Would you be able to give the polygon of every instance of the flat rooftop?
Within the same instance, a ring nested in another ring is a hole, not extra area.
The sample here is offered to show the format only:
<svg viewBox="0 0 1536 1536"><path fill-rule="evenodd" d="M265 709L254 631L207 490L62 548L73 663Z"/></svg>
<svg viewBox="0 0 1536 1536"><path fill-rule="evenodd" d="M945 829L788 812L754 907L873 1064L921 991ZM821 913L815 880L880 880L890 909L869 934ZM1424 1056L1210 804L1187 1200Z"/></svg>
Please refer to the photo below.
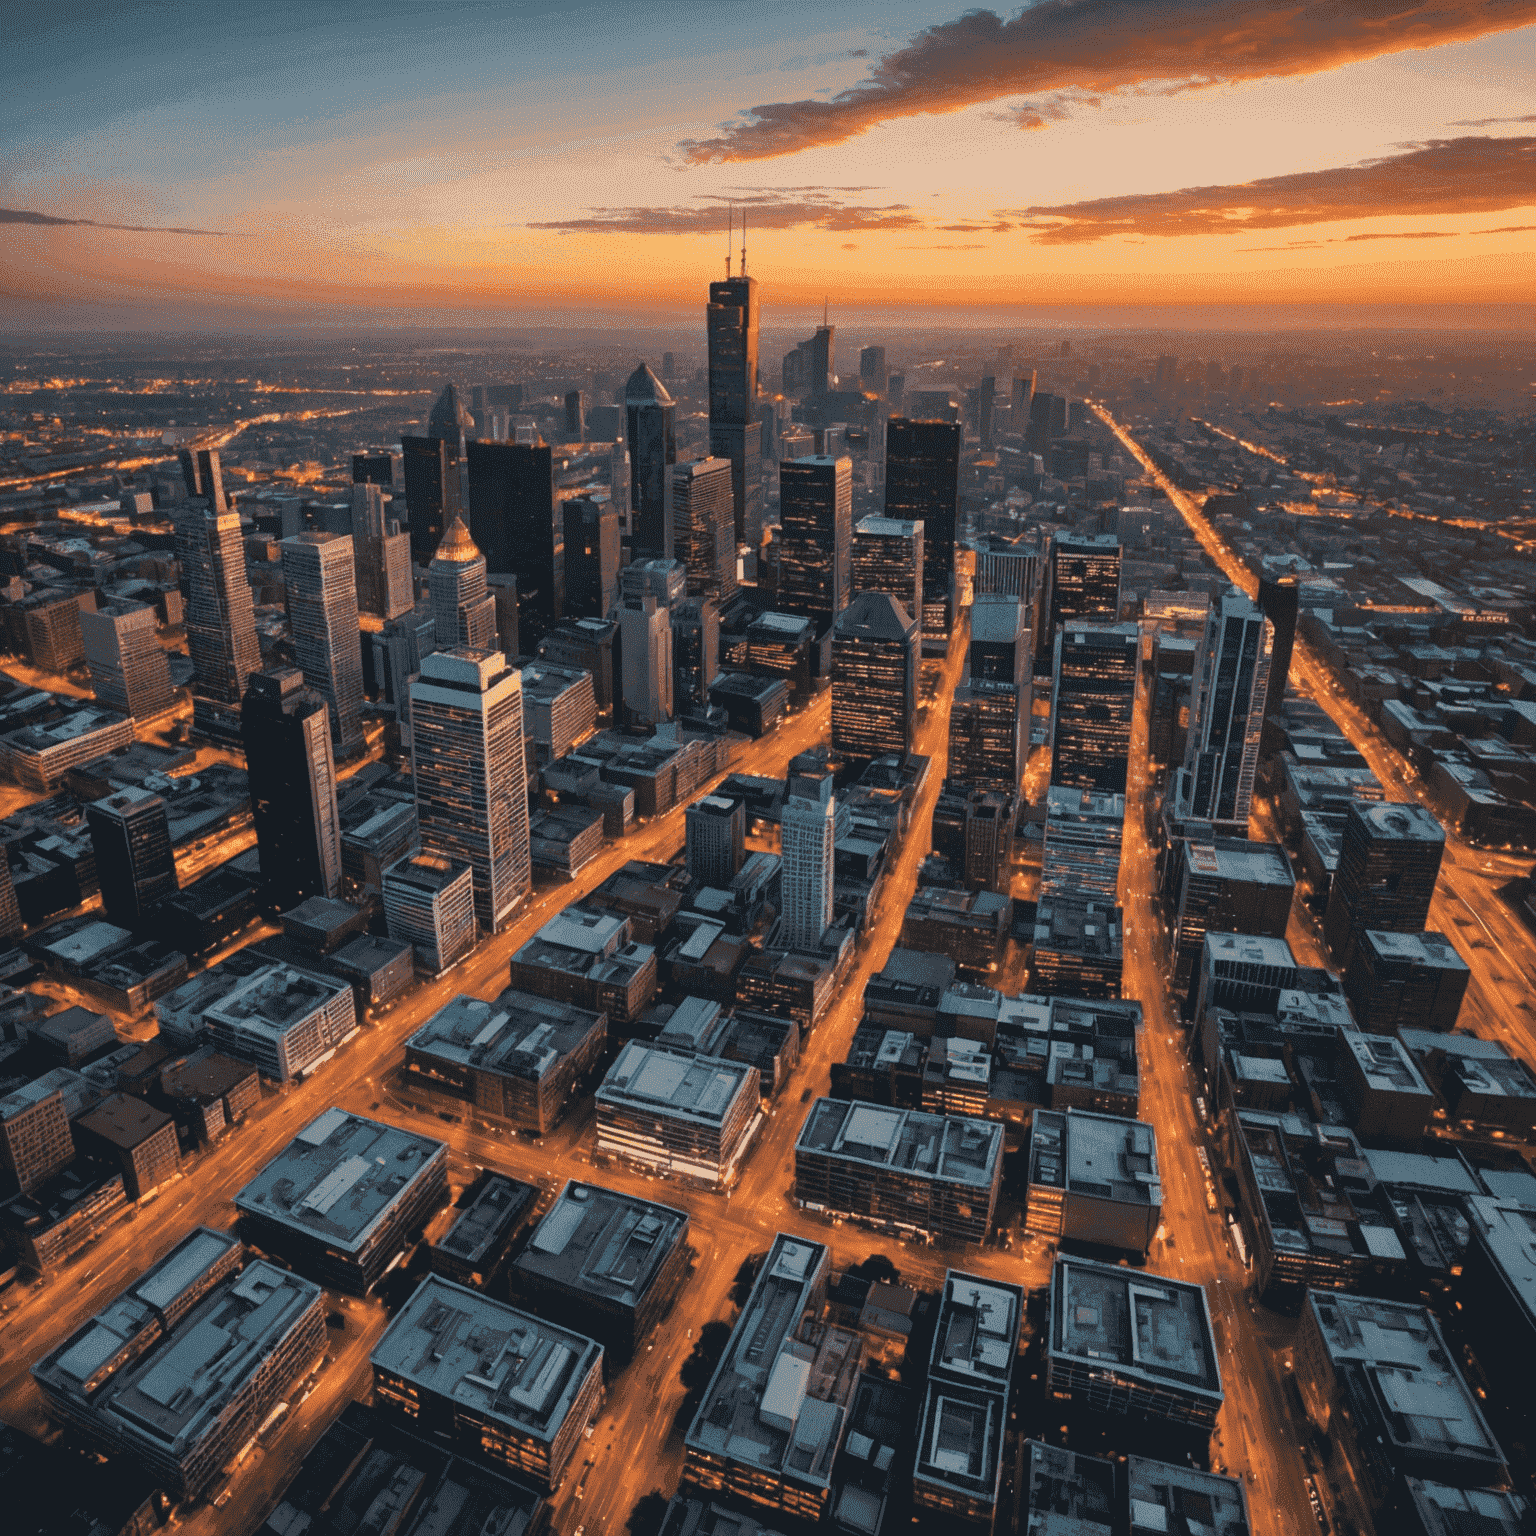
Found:
<svg viewBox="0 0 1536 1536"><path fill-rule="evenodd" d="M749 1080L755 1069L748 1065L711 1057L701 1057L685 1049L628 1041L595 1093L599 1105L661 1113L672 1119L688 1119L713 1127L722 1124L738 1096L747 1089L757 1093L757 1085Z"/></svg>
<svg viewBox="0 0 1536 1536"><path fill-rule="evenodd" d="M941 1375L1005 1391L1017 1356L1025 1297L1021 1287L950 1269L946 1275L930 1360L930 1375Z"/></svg>
<svg viewBox="0 0 1536 1536"><path fill-rule="evenodd" d="M441 1009L408 1041L409 1049L460 1065L536 1081L582 1044L599 1025L602 1015L569 1004L508 988L492 1002L460 994Z"/></svg>
<svg viewBox="0 0 1536 1536"><path fill-rule="evenodd" d="M1210 1318L1203 1287L1141 1271L1059 1256L1053 1273L1049 1348L1057 1355L1075 1357L1092 1366L1140 1376L1152 1383L1220 1397L1222 1392Z"/></svg>
<svg viewBox="0 0 1536 1536"><path fill-rule="evenodd" d="M1029 1184L1061 1189L1065 1192L1140 1206L1162 1206L1162 1189L1158 1169L1155 1131L1150 1124L1138 1120L1074 1110L1070 1112L1036 1110L1030 1148Z"/></svg>
<svg viewBox="0 0 1536 1536"><path fill-rule="evenodd" d="M426 1169L448 1157L445 1143L332 1107L307 1126L234 1197L240 1213L280 1224L335 1249L356 1253Z"/></svg>
<svg viewBox="0 0 1536 1536"><path fill-rule="evenodd" d="M1289 861L1279 844L1222 838L1209 843L1185 842L1185 860L1192 874L1247 884L1278 887L1288 889L1294 885L1294 877Z"/></svg>
<svg viewBox="0 0 1536 1536"><path fill-rule="evenodd" d="M1297 968L1294 956L1286 939L1263 935L1213 934L1208 933L1203 944L1208 962L1242 965L1276 967L1293 971Z"/></svg>
<svg viewBox="0 0 1536 1536"><path fill-rule="evenodd" d="M557 1435L582 1386L603 1354L599 1344L438 1276L428 1275L388 1328L370 1356L374 1367L457 1405L485 1421L502 1423L518 1435L549 1442Z"/></svg>
<svg viewBox="0 0 1536 1536"><path fill-rule="evenodd" d="M1508 1287L1536 1328L1536 1209L1519 1203L1490 1197L1468 1199L1464 1205L1474 1233L1486 1248Z"/></svg>
<svg viewBox="0 0 1536 1536"><path fill-rule="evenodd" d="M1382 962L1390 964L1403 964L1469 973L1469 968L1448 938L1441 933L1429 931L1412 934L1365 929L1360 942Z"/></svg>
<svg viewBox="0 0 1536 1536"><path fill-rule="evenodd" d="M493 1173L468 1207L463 1208L436 1248L467 1264L474 1265L484 1258L533 1205L539 1193L537 1187Z"/></svg>
<svg viewBox="0 0 1536 1536"><path fill-rule="evenodd" d="M1003 1127L996 1122L885 1107L860 1102L821 1098L813 1105L796 1144L796 1152L820 1153L932 1179L971 1185L979 1190L989 1188L1003 1148Z"/></svg>
<svg viewBox="0 0 1536 1536"><path fill-rule="evenodd" d="M689 1231L688 1213L592 1184L568 1181L515 1263L515 1269L632 1309L638 1306L661 1267Z"/></svg>
<svg viewBox="0 0 1536 1536"><path fill-rule="evenodd" d="M1132 1455L1126 1461L1126 1481L1130 1503L1130 1536L1249 1536L1250 1526L1244 1484L1240 1479L1204 1471L1186 1464L1169 1463Z"/></svg>
<svg viewBox="0 0 1536 1536"><path fill-rule="evenodd" d="M1351 804L1351 814L1360 817L1373 839L1417 842L1429 845L1443 845L1445 841L1444 827L1428 809L1415 802L1357 801Z"/></svg>
<svg viewBox="0 0 1536 1536"><path fill-rule="evenodd" d="M1025 1475L1023 1536L1097 1536L1116 1527L1117 1521L1116 1475L1114 1462L1036 1441L1027 1441L1028 1465Z"/></svg>
<svg viewBox="0 0 1536 1536"><path fill-rule="evenodd" d="M280 1035L326 1006L349 986L346 981L275 963L248 978L207 1008L206 1015L209 1019L245 1029Z"/></svg>

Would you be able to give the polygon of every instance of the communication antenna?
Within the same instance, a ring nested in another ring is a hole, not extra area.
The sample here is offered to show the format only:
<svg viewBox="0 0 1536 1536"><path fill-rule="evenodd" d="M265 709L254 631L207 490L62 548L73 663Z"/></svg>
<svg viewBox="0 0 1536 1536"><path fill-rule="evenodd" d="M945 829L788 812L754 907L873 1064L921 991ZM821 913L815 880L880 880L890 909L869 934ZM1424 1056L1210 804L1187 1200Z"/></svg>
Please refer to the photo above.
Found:
<svg viewBox="0 0 1536 1536"><path fill-rule="evenodd" d="M732 268L732 255L733 213L733 206L728 203L728 220L727 243L725 258L726 270L726 280L730 280Z"/></svg>
<svg viewBox="0 0 1536 1536"><path fill-rule="evenodd" d="M746 274L746 210L744 210L742 227L741 264L740 275L744 278Z"/></svg>
<svg viewBox="0 0 1536 1536"><path fill-rule="evenodd" d="M828 298L824 295L823 329L827 328L828 320Z"/></svg>

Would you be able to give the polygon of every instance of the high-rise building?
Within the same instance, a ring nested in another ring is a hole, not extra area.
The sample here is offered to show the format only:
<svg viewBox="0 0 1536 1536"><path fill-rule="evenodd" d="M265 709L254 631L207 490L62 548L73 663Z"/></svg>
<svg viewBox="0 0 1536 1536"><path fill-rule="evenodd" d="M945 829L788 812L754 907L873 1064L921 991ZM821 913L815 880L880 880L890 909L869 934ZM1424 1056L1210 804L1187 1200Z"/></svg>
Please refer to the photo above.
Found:
<svg viewBox="0 0 1536 1536"><path fill-rule="evenodd" d="M1273 578L1260 576L1257 602L1273 629L1273 644L1271 654L1268 685L1263 712L1265 720L1274 715L1281 706L1286 691L1299 611L1300 586L1295 576L1287 575Z"/></svg>
<svg viewBox="0 0 1536 1536"><path fill-rule="evenodd" d="M353 547L350 535L308 531L281 542L284 580L296 658L307 685L320 693L330 705L332 740L340 755L348 755L363 746L361 715L363 688Z"/></svg>
<svg viewBox="0 0 1536 1536"><path fill-rule="evenodd" d="M979 595L973 607L971 634L966 666L972 681L1001 681L1020 686L1032 675L1032 660L1026 608L1018 598L1000 594Z"/></svg>
<svg viewBox="0 0 1536 1536"><path fill-rule="evenodd" d="M624 386L628 446L631 465L631 499L634 549L636 556L673 558L669 499L671 466L676 462L675 411L674 401L647 365L641 363Z"/></svg>
<svg viewBox="0 0 1536 1536"><path fill-rule="evenodd" d="M466 441L476 430L472 414L463 403L456 386L449 381L444 387L429 416L427 428L428 435L446 442L456 458L462 459Z"/></svg>
<svg viewBox="0 0 1536 1536"><path fill-rule="evenodd" d="M1191 702L1185 762L1187 797L1180 805L1181 815L1209 822L1218 834L1246 838L1259 752L1275 629L1256 603L1233 588L1211 608L1197 663Z"/></svg>
<svg viewBox="0 0 1536 1536"><path fill-rule="evenodd" d="M443 537L444 528L462 513L462 496L459 472L459 452L450 443L436 437L405 435L401 438L403 474L411 552L418 563L425 564Z"/></svg>
<svg viewBox="0 0 1536 1536"><path fill-rule="evenodd" d="M1428 810L1417 803L1350 801L1324 922L1324 939L1339 970L1348 972L1365 931L1418 934L1425 930L1445 845L1444 829Z"/></svg>
<svg viewBox="0 0 1536 1536"><path fill-rule="evenodd" d="M807 384L812 397L822 397L831 390L835 372L835 327L824 324L817 328L809 343Z"/></svg>
<svg viewBox="0 0 1536 1536"><path fill-rule="evenodd" d="M579 443L585 441L586 423L586 410L583 392L579 390L567 391L564 397L564 440L569 443Z"/></svg>
<svg viewBox="0 0 1536 1536"><path fill-rule="evenodd" d="M761 426L756 413L758 386L758 304L755 280L744 275L710 283L707 316L709 365L709 415L711 456L730 461L732 472L733 539L756 548L762 535Z"/></svg>
<svg viewBox="0 0 1536 1536"><path fill-rule="evenodd" d="M461 519L453 519L428 567L428 587L432 606L435 644L439 647L462 646L479 651L498 648L496 604L487 587L487 564Z"/></svg>
<svg viewBox="0 0 1536 1536"><path fill-rule="evenodd" d="M952 697L949 726L948 779L976 788L1017 792L1021 781L1028 740L1031 688L1001 681L974 678L960 686Z"/></svg>
<svg viewBox="0 0 1536 1536"><path fill-rule="evenodd" d="M860 350L860 378L862 386L868 392L884 396L888 382L888 371L885 346L873 345Z"/></svg>
<svg viewBox="0 0 1536 1536"><path fill-rule="evenodd" d="M388 452L354 453L352 460L352 480L354 485L370 484L382 487L393 487L396 483L395 455Z"/></svg>
<svg viewBox="0 0 1536 1536"><path fill-rule="evenodd" d="M226 511L228 506L222 483L220 457L217 450L186 447L178 452L186 493L189 498L202 498L217 514Z"/></svg>
<svg viewBox="0 0 1536 1536"><path fill-rule="evenodd" d="M1139 628L1135 623L1089 626L1067 625L1056 637L1052 693L1052 784L1124 795L1138 672Z"/></svg>
<svg viewBox="0 0 1536 1536"><path fill-rule="evenodd" d="M686 864L690 876L702 886L727 889L741 868L744 856L745 802L729 795L713 794L702 797L687 808L685 815L686 831Z"/></svg>
<svg viewBox="0 0 1536 1536"><path fill-rule="evenodd" d="M669 470L671 485L672 549L688 570L688 591L695 595L712 594L723 604L737 591L736 564L736 539L732 508L732 466L724 456L675 463Z"/></svg>
<svg viewBox="0 0 1536 1536"><path fill-rule="evenodd" d="M241 699L248 677L261 669L261 656L255 630L253 594L245 572L244 548L239 515L194 504L179 508L175 517L176 547L187 595L185 622L189 654L194 668L193 691L208 698L233 704Z"/></svg>
<svg viewBox="0 0 1536 1536"><path fill-rule="evenodd" d="M470 515L468 532L485 556L489 571L517 573L518 605L521 643L531 651L565 614L564 517L555 500L552 452L547 445L476 442L468 450Z"/></svg>
<svg viewBox="0 0 1536 1536"><path fill-rule="evenodd" d="M687 571L682 562L674 559L653 558L633 561L621 569L619 582L621 600L624 605L638 607L645 596L654 596L660 606L671 608L683 601L687 590Z"/></svg>
<svg viewBox="0 0 1536 1536"><path fill-rule="evenodd" d="M780 467L781 525L777 606L790 612L818 618L823 628L848 606L852 593L852 459L845 455L837 457L821 454L786 460Z"/></svg>
<svg viewBox="0 0 1536 1536"><path fill-rule="evenodd" d="M860 593L835 622L832 644L832 746L835 754L849 761L867 761L886 754L906 754L911 748L916 709L916 686L920 663L919 625L886 593Z"/></svg>
<svg viewBox="0 0 1536 1536"><path fill-rule="evenodd" d="M719 675L720 620L718 603L712 595L679 601L670 608L674 678L674 708L683 713L690 706L706 706L710 701L709 690Z"/></svg>
<svg viewBox="0 0 1536 1536"><path fill-rule="evenodd" d="M1026 374L1013 375L1011 387L1011 431L1022 436L1029 422L1032 402L1035 390L1036 373L1032 370Z"/></svg>
<svg viewBox="0 0 1536 1536"><path fill-rule="evenodd" d="M988 450L993 446L994 436L994 413L996 393L996 378L990 375L982 378L977 390L977 429L979 442L982 448Z"/></svg>
<svg viewBox="0 0 1536 1536"><path fill-rule="evenodd" d="M355 578L359 611L388 621L410 611L414 604L409 534L403 533L396 519L385 517L385 496L379 485L366 482L353 485L350 533L353 539Z"/></svg>
<svg viewBox="0 0 1536 1536"><path fill-rule="evenodd" d="M622 694L625 706L636 721L656 726L671 720L674 712L674 684L670 608L659 604L655 596L649 593L636 600L626 600L618 611L622 657Z"/></svg>
<svg viewBox="0 0 1536 1536"><path fill-rule="evenodd" d="M1175 387L1177 383L1178 367L1178 359L1171 355L1159 355L1156 364L1154 387L1159 394Z"/></svg>
<svg viewBox="0 0 1536 1536"><path fill-rule="evenodd" d="M614 441L609 456L610 507L617 514L621 538L628 539L632 537L632 508L633 480L627 438L619 435Z"/></svg>
<svg viewBox="0 0 1536 1536"><path fill-rule="evenodd" d="M484 933L498 932L531 887L531 860L520 675L499 652L450 647L423 658L421 672L410 688L413 762L418 823L423 851L468 862L474 872L476 915Z"/></svg>
<svg viewBox="0 0 1536 1536"><path fill-rule="evenodd" d="M924 529L924 612L916 617L925 636L947 639L952 613L952 595L959 514L959 478L961 431L958 423L893 417L887 424L884 509L886 517L922 521Z"/></svg>
<svg viewBox="0 0 1536 1536"><path fill-rule="evenodd" d="M790 771L781 819L781 942L792 951L816 951L832 918L834 896L836 803L832 775L827 771L798 773Z"/></svg>
<svg viewBox="0 0 1536 1536"><path fill-rule="evenodd" d="M142 602L114 600L95 611L81 610L80 618L83 646L97 701L142 723L166 711L175 703L167 656L157 638L155 609Z"/></svg>
<svg viewBox="0 0 1536 1536"><path fill-rule="evenodd" d="M0 1097L0 1172L6 1173L23 1194L28 1194L45 1184L74 1161L75 1149L69 1115L59 1077L72 1078L74 1074L65 1071L45 1074Z"/></svg>
<svg viewBox="0 0 1536 1536"><path fill-rule="evenodd" d="M612 501L604 504L585 497L572 497L562 504L564 531L565 590L565 618L605 618L618 599L621 552L621 521ZM627 485L622 494L627 498Z"/></svg>
<svg viewBox="0 0 1536 1536"><path fill-rule="evenodd" d="M341 878L340 824L327 701L316 691L306 687L299 669L283 667L252 675L241 710L241 730L250 782L251 803L267 906L287 910L312 896L335 897Z"/></svg>
<svg viewBox="0 0 1536 1536"><path fill-rule="evenodd" d="M430 853L413 853L391 865L383 874L382 895L390 938L413 945L427 970L437 976L452 966L474 947L476 936L473 873L468 863Z"/></svg>
<svg viewBox="0 0 1536 1536"><path fill-rule="evenodd" d="M896 599L911 618L920 616L922 609L924 555L923 550L924 527L922 522L871 514L863 518L854 529L852 552L852 588L854 592L875 591L884 592Z"/></svg>
<svg viewBox="0 0 1536 1536"><path fill-rule="evenodd" d="M131 786L87 805L86 815L106 917L112 924L136 931L144 927L150 908L179 889L165 803L160 796L141 786Z"/></svg>
<svg viewBox="0 0 1536 1536"><path fill-rule="evenodd" d="M409 722L408 682L420 670L420 658L435 649L435 625L430 603L422 602L404 615L388 621L367 636L371 644L373 675L381 703L393 707L402 727Z"/></svg>
<svg viewBox="0 0 1536 1536"><path fill-rule="evenodd" d="M1114 535L1065 532L1052 536L1048 568L1050 586L1048 626L1042 641L1049 651L1059 626L1069 623L1115 623L1119 618L1122 548Z"/></svg>

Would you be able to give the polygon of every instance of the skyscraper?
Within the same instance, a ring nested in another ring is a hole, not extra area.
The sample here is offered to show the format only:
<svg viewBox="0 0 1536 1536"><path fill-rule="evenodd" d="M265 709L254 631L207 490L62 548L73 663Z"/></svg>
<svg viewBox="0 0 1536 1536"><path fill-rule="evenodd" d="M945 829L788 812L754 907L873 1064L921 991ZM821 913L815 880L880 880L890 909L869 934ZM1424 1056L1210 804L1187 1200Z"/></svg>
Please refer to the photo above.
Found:
<svg viewBox="0 0 1536 1536"><path fill-rule="evenodd" d="M178 454L187 497L204 499L215 512L221 513L228 509L222 482L220 456L217 449L200 448L194 447L181 448Z"/></svg>
<svg viewBox="0 0 1536 1536"><path fill-rule="evenodd" d="M476 650L497 649L496 603L487 586L487 564L461 519L453 520L428 568L428 586L433 611L435 644L440 648L463 646Z"/></svg>
<svg viewBox="0 0 1536 1536"><path fill-rule="evenodd" d="M708 318L710 455L730 461L732 472L733 539L756 548L762 535L761 428L755 411L758 388L758 304L755 279L742 275L709 284Z"/></svg>
<svg viewBox="0 0 1536 1536"><path fill-rule="evenodd" d="M702 797L688 807L685 814L686 836L686 866L691 877L702 886L727 889L742 865L744 856L745 804L740 798L716 794Z"/></svg>
<svg viewBox="0 0 1536 1536"><path fill-rule="evenodd" d="M888 372L885 346L874 345L863 348L860 354L860 380L865 391L884 396L888 381Z"/></svg>
<svg viewBox="0 0 1536 1536"><path fill-rule="evenodd" d="M317 691L306 687L299 669L284 667L252 675L241 710L241 729L249 776L252 809L267 907L285 911L310 896L335 897L341 878L340 830L328 703Z"/></svg>
<svg viewBox="0 0 1536 1536"><path fill-rule="evenodd" d="M671 606L672 655L674 679L674 708L679 712L709 704L709 690L719 675L719 607L715 597L707 595L683 600Z"/></svg>
<svg viewBox="0 0 1536 1536"><path fill-rule="evenodd" d="M977 428L979 442L983 449L992 449L994 438L994 413L996 393L996 378L990 375L982 378L978 387L977 398Z"/></svg>
<svg viewBox="0 0 1536 1536"><path fill-rule="evenodd" d="M808 382L810 394L814 397L823 396L831 390L835 372L835 327L823 323L815 332L809 343L809 367Z"/></svg>
<svg viewBox="0 0 1536 1536"><path fill-rule="evenodd" d="M625 401L628 445L631 467L631 500L635 557L673 557L668 499L670 488L670 466L676 462L675 407L671 397L647 365L639 364L625 385Z"/></svg>
<svg viewBox="0 0 1536 1536"><path fill-rule="evenodd" d="M1010 425L1012 432L1022 435L1027 430L1035 387L1036 373L1032 370L1026 374L1014 375L1012 379Z"/></svg>
<svg viewBox="0 0 1536 1536"><path fill-rule="evenodd" d="M476 430L472 414L463 403L456 386L449 381L444 387L430 414L427 427L428 435L446 442L455 458L462 458L467 437L473 435Z"/></svg>
<svg viewBox="0 0 1536 1536"><path fill-rule="evenodd" d="M499 931L531 887L531 863L520 673L508 666L502 653L454 647L423 657L420 676L411 684L412 749L418 823L423 851L467 862L473 871L476 915L483 933Z"/></svg>
<svg viewBox="0 0 1536 1536"><path fill-rule="evenodd" d="M836 620L832 644L832 745L835 755L852 762L865 762L884 754L904 754L910 750L915 719L917 677L920 664L920 639L918 625L888 593L860 593Z"/></svg>
<svg viewBox="0 0 1536 1536"><path fill-rule="evenodd" d="M1299 611L1300 584L1294 575L1260 578L1257 599L1259 606L1271 623L1274 632L1269 681L1263 714L1267 720L1280 708L1286 691Z"/></svg>
<svg viewBox="0 0 1536 1536"><path fill-rule="evenodd" d="M546 445L475 442L468 446L470 515L469 531L492 572L516 572L521 641L530 651L565 614L564 518L555 501L552 450Z"/></svg>
<svg viewBox="0 0 1536 1536"><path fill-rule="evenodd" d="M1003 681L1017 686L1024 683L1026 676L1032 675L1032 660L1024 604L1017 598L1000 594L986 594L978 597L973 609L967 664L972 681Z"/></svg>
<svg viewBox="0 0 1536 1536"><path fill-rule="evenodd" d="M339 754L346 756L363 746L361 715L363 692L353 546L349 535L308 531L281 542L284 581L296 659L308 686L320 692L331 708L332 740Z"/></svg>
<svg viewBox="0 0 1536 1536"><path fill-rule="evenodd" d="M1122 549L1115 535L1062 532L1052 536L1048 566L1050 586L1048 627L1045 638L1046 647L1052 647L1057 629L1067 623L1115 623L1119 618Z"/></svg>
<svg viewBox="0 0 1536 1536"><path fill-rule="evenodd" d="M444 528L462 512L458 452L447 442L436 437L403 435L401 440L403 474L411 552L418 563L425 564L441 540Z"/></svg>
<svg viewBox="0 0 1536 1536"><path fill-rule="evenodd" d="M654 726L670 721L674 712L674 683L670 611L649 592L637 600L626 600L618 612L622 658L622 695L625 706L636 721Z"/></svg>
<svg viewBox="0 0 1536 1536"><path fill-rule="evenodd" d="M1272 655L1274 628L1257 604L1233 588L1212 606L1195 669L1184 767L1186 794L1180 805L1180 814L1211 823L1216 834L1241 838L1247 835Z"/></svg>
<svg viewBox="0 0 1536 1536"><path fill-rule="evenodd" d="M723 603L736 592L736 544L732 508L732 467L724 457L713 457L674 464L670 469L671 491L672 545L675 556L687 567L689 592L695 595L713 594Z"/></svg>
<svg viewBox="0 0 1536 1536"><path fill-rule="evenodd" d="M604 504L585 497L572 497L563 503L565 583L565 618L606 618L617 600L621 552L619 516L610 503Z"/></svg>
<svg viewBox="0 0 1536 1536"><path fill-rule="evenodd" d="M1068 625L1058 633L1055 647L1052 698L1052 784L1069 787L1094 789L1122 795L1126 792L1127 768L1138 672L1139 628L1135 623L1094 626Z"/></svg>
<svg viewBox="0 0 1536 1536"><path fill-rule="evenodd" d="M410 610L414 604L409 536L400 530L398 520L386 517L384 494L378 484L357 482L352 488L351 534L353 539L355 578L359 611L388 621Z"/></svg>
<svg viewBox="0 0 1536 1536"><path fill-rule="evenodd" d="M157 638L155 609L141 602L114 600L95 611L82 610L80 617L83 645L97 701L143 722L173 707L174 695L167 657Z"/></svg>
<svg viewBox="0 0 1536 1536"><path fill-rule="evenodd" d="M1444 829L1432 814L1418 803L1368 802L1354 799L1350 804L1342 836L1337 871L1331 887L1324 922L1324 938L1337 968L1343 972L1352 964L1364 931L1419 933L1425 930L1445 845Z"/></svg>
<svg viewBox="0 0 1536 1536"><path fill-rule="evenodd" d="M835 798L831 773L790 773L781 818L781 942L792 951L816 951L833 916L835 855Z"/></svg>
<svg viewBox="0 0 1536 1536"><path fill-rule="evenodd" d="M904 520L872 514L863 518L855 527L852 548L852 591L883 591L897 600L910 617L922 612L924 554L923 549L924 527L921 521Z"/></svg>
<svg viewBox="0 0 1536 1536"><path fill-rule="evenodd" d="M1027 684L1023 687L1004 681L973 678L959 687L951 699L949 727L947 780L971 787L1017 793L1021 781L1028 738L1031 690Z"/></svg>
<svg viewBox="0 0 1536 1536"><path fill-rule="evenodd" d="M255 629L252 591L246 573L239 515L193 504L178 509L175 520L177 554L187 592L185 623L189 654L194 667L193 691L208 698L232 704L240 701L248 677L261 668L261 657Z"/></svg>
<svg viewBox="0 0 1536 1536"><path fill-rule="evenodd" d="M632 511L633 479L627 437L619 436L613 443L609 455L610 508L617 514L620 535L624 540L632 537Z"/></svg>
<svg viewBox="0 0 1536 1536"><path fill-rule="evenodd" d="M149 789L134 785L87 805L86 815L106 916L111 923L134 931L142 930L149 912L156 903L176 893L179 888L165 802Z"/></svg>
<svg viewBox="0 0 1536 1536"><path fill-rule="evenodd" d="M586 412L583 392L579 390L567 391L564 397L564 440L569 443L579 443L585 441L586 423Z"/></svg>
<svg viewBox="0 0 1536 1536"><path fill-rule="evenodd" d="M952 422L911 420L899 417L890 419L887 429L884 513L887 517L924 522L924 612L917 616L924 636L947 639L950 624L959 510L960 425Z"/></svg>
<svg viewBox="0 0 1536 1536"><path fill-rule="evenodd" d="M778 606L790 612L817 618L823 628L848 606L852 593L852 461L847 455L836 457L823 454L789 460L780 465L780 516Z"/></svg>

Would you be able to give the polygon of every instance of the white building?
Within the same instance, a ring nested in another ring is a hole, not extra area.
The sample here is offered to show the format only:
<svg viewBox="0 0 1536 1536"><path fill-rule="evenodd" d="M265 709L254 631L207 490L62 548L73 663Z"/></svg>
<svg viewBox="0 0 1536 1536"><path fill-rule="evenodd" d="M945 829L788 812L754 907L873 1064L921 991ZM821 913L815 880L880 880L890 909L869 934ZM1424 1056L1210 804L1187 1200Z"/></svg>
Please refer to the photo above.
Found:
<svg viewBox="0 0 1536 1536"><path fill-rule="evenodd" d="M791 775L781 820L782 843L781 854L782 942L792 950L813 951L819 948L824 930L831 924L834 889L835 796L830 773Z"/></svg>

